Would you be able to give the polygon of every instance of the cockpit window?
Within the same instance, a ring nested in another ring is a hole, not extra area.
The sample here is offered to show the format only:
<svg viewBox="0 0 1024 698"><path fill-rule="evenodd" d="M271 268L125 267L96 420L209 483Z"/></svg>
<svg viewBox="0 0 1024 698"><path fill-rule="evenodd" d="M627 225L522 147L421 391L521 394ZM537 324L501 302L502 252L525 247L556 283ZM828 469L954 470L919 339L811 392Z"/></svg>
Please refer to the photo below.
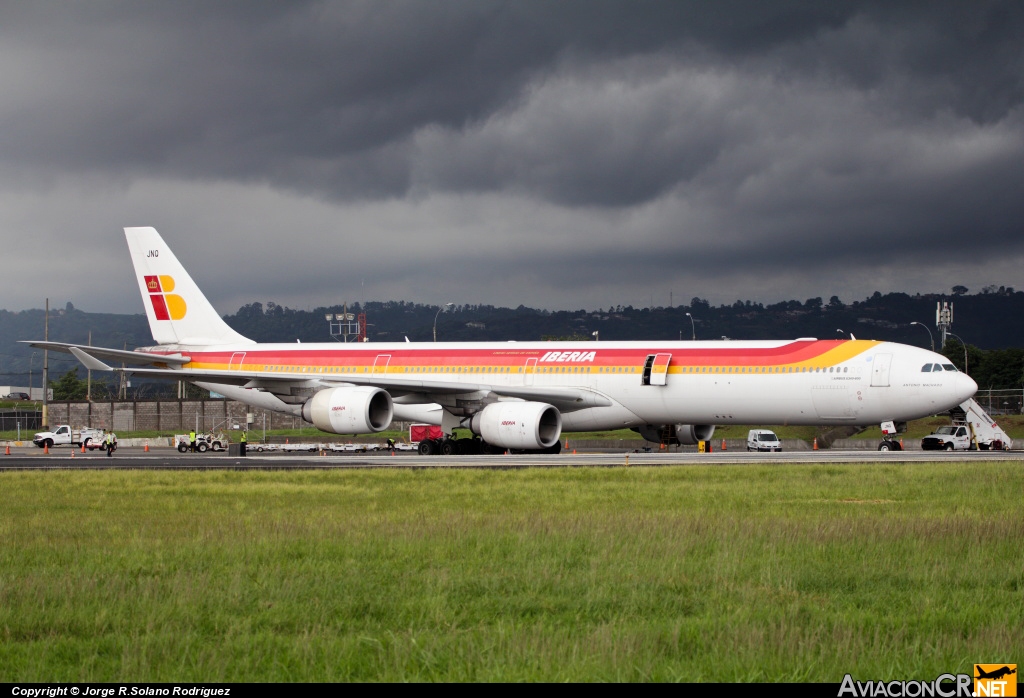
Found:
<svg viewBox="0 0 1024 698"><path fill-rule="evenodd" d="M929 363L924 365L921 370L923 372L931 372L932 368L932 364Z"/></svg>
<svg viewBox="0 0 1024 698"><path fill-rule="evenodd" d="M942 364L942 367L947 371L957 371L956 367L952 364Z"/></svg>

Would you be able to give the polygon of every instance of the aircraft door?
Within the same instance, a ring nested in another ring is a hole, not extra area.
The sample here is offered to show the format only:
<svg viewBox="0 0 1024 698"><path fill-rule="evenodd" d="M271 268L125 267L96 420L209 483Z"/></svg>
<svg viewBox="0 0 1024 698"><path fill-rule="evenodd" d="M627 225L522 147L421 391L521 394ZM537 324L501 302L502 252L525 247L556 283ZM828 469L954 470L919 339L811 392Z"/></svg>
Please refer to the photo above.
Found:
<svg viewBox="0 0 1024 698"><path fill-rule="evenodd" d="M648 356L645 362L642 374L642 385L650 385L663 386L667 384L667 377L668 369L672 354L666 353L653 354Z"/></svg>
<svg viewBox="0 0 1024 698"><path fill-rule="evenodd" d="M872 363L872 368L871 387L888 387L890 384L890 370L892 358L892 353L876 354Z"/></svg>
<svg viewBox="0 0 1024 698"><path fill-rule="evenodd" d="M537 358L528 358L524 367L523 384L528 386L534 384L534 375L536 371Z"/></svg>
<svg viewBox="0 0 1024 698"><path fill-rule="evenodd" d="M234 352L231 356L229 361L228 370L241 370L246 352Z"/></svg>
<svg viewBox="0 0 1024 698"><path fill-rule="evenodd" d="M384 354L376 356L372 370L372 374L386 374L391 357L392 355Z"/></svg>

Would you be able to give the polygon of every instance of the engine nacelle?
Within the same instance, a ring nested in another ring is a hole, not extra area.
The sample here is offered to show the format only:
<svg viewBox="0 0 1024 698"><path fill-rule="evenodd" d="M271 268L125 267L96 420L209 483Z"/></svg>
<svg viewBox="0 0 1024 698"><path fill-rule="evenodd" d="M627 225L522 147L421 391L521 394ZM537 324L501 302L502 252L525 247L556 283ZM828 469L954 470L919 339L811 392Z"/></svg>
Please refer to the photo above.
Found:
<svg viewBox="0 0 1024 698"><path fill-rule="evenodd" d="M473 416L470 425L473 432L482 436L483 440L489 444L503 448L518 449L546 449L555 445L559 440L561 432L561 416L557 409L549 404L534 402L501 402L488 405L481 411Z"/></svg>
<svg viewBox="0 0 1024 698"><path fill-rule="evenodd" d="M392 423L393 411L392 399L389 393L379 388L368 386L356 386L320 390L302 405L302 418L323 431L340 434L370 433L382 431Z"/></svg>
<svg viewBox="0 0 1024 698"><path fill-rule="evenodd" d="M636 429L646 440L656 443L694 445L701 441L708 441L712 438L716 425L671 424L673 425L647 425Z"/></svg>

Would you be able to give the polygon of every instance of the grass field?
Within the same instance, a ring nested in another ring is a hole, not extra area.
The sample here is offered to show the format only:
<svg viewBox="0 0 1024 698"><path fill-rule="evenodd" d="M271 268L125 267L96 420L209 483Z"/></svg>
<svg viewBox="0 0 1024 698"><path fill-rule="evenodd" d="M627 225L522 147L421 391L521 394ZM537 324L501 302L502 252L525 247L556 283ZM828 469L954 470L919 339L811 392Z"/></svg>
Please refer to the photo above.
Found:
<svg viewBox="0 0 1024 698"><path fill-rule="evenodd" d="M1021 563L1023 470L1019 463L682 467L500 471L426 470L314 472L37 472L0 474L0 681L301 681L384 680L838 681L849 671L859 678L933 678L941 672L969 671L974 662L1016 662L1024 658L1024 568Z"/></svg>

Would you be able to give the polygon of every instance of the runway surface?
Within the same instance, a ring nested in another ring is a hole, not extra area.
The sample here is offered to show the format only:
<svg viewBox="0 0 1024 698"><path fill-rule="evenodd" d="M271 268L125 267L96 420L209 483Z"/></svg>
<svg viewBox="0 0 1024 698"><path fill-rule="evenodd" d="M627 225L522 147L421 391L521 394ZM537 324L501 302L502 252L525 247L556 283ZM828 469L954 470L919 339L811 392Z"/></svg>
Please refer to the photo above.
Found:
<svg viewBox="0 0 1024 698"><path fill-rule="evenodd" d="M0 455L0 471L67 469L120 469L247 470L376 468L485 468L495 469L554 467L648 467L678 465L722 465L874 463L892 463L903 464L956 461L1014 461L1024 464L1024 451L997 452L993 451L945 452L915 450L883 452L863 450L829 450L771 453L754 453L731 451L707 453L688 451L665 453L617 453L584 452L553 455L497 455L423 456L413 453L353 453L321 455L313 453L251 453L246 457L233 457L223 453L181 454L171 449L154 449L147 453L140 448L121 448L110 458L101 452L71 455L69 450L55 449L47 456L33 447L12 449L11 455Z"/></svg>

